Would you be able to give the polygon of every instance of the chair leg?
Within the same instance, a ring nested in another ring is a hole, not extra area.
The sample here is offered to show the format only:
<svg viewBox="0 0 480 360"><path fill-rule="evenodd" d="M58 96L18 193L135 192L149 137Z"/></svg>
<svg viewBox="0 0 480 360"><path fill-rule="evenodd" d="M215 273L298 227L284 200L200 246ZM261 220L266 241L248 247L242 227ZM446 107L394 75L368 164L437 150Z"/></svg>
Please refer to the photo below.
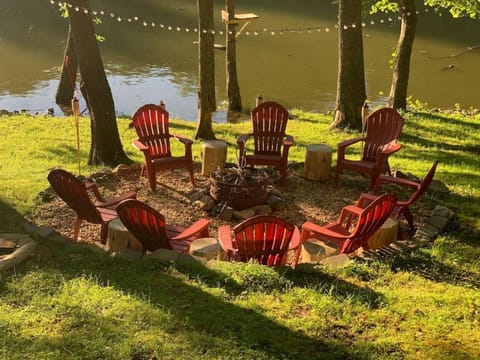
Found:
<svg viewBox="0 0 480 360"><path fill-rule="evenodd" d="M414 233L416 229L414 224L413 217L409 209L410 208L405 208L402 213L407 221L411 231Z"/></svg>
<svg viewBox="0 0 480 360"><path fill-rule="evenodd" d="M108 234L108 223L103 223L105 224L101 224L100 240L101 244L105 245L107 240Z"/></svg>
<svg viewBox="0 0 480 360"><path fill-rule="evenodd" d="M281 185L285 185L286 183L286 168L282 166L279 168L280 176L280 183Z"/></svg>
<svg viewBox="0 0 480 360"><path fill-rule="evenodd" d="M156 189L156 174L155 169L153 165L149 166L151 167L147 167L148 176L150 187L153 193Z"/></svg>
<svg viewBox="0 0 480 360"><path fill-rule="evenodd" d="M373 190L375 184L378 177L379 176L372 175L371 178L371 182L369 190Z"/></svg>
<svg viewBox="0 0 480 360"><path fill-rule="evenodd" d="M73 234L73 239L76 241L78 241L78 237L81 224L82 224L83 220L77 216L76 221L75 219Z"/></svg>
<svg viewBox="0 0 480 360"><path fill-rule="evenodd" d="M195 185L194 172L193 163L189 165L188 168L190 176L190 178L192 185Z"/></svg>
<svg viewBox="0 0 480 360"><path fill-rule="evenodd" d="M335 187L338 187L340 172L341 174L341 170L339 170L338 164L336 168L335 179Z"/></svg>
<svg viewBox="0 0 480 360"><path fill-rule="evenodd" d="M393 175L391 174L391 170L388 160L386 160L386 170L389 176Z"/></svg>

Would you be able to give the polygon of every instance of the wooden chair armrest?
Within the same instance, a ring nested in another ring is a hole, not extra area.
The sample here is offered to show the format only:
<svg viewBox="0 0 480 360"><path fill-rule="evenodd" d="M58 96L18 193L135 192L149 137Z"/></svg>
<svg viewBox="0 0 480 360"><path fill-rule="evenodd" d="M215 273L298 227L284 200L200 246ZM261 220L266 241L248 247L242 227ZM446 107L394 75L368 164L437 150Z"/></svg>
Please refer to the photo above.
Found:
<svg viewBox="0 0 480 360"><path fill-rule="evenodd" d="M411 188L417 190L420 186L420 184L416 182L406 179L390 176L388 176L382 175L378 177L374 186L373 191L377 191L383 183L384 184L392 184L406 187Z"/></svg>
<svg viewBox="0 0 480 360"><path fill-rule="evenodd" d="M294 250L298 248L302 243L301 239L300 232L297 226L294 227L294 232L292 236L292 238L289 244L289 250Z"/></svg>
<svg viewBox="0 0 480 360"><path fill-rule="evenodd" d="M383 157L385 158L401 149L401 145L397 143L390 146L386 149L379 152L378 154L379 156L377 157Z"/></svg>
<svg viewBox="0 0 480 360"><path fill-rule="evenodd" d="M349 205L342 208L341 213L339 219L339 224L346 229L349 229L352 225L355 218L359 217L364 208L354 205Z"/></svg>
<svg viewBox="0 0 480 360"><path fill-rule="evenodd" d="M108 201L108 200L101 195L96 184L94 183L88 182L86 182L84 183L87 191L92 191L98 203L104 203Z"/></svg>
<svg viewBox="0 0 480 360"><path fill-rule="evenodd" d="M361 194L355 205L355 206L360 208L364 208L367 206L374 200L379 196L372 193L361 193Z"/></svg>
<svg viewBox="0 0 480 360"><path fill-rule="evenodd" d="M126 193L114 198L110 199L103 198L104 201L97 201L95 205L98 207L105 208L115 209L118 204L123 201L129 199L136 199L136 197L137 193L134 191L130 191Z"/></svg>
<svg viewBox="0 0 480 360"><path fill-rule="evenodd" d="M364 209L360 207L355 205L348 205L342 208L342 213L345 212L350 213L350 214L358 216L363 210Z"/></svg>
<svg viewBox="0 0 480 360"><path fill-rule="evenodd" d="M194 142L190 139L181 135L172 135L173 137L181 142L187 146L191 146L193 143Z"/></svg>
<svg viewBox="0 0 480 360"><path fill-rule="evenodd" d="M336 232L324 227L315 224L311 222L305 222L302 226L302 239L305 240L312 236L310 235L313 234L318 234L329 238L338 239L346 239L350 237L347 235L342 235Z"/></svg>
<svg viewBox="0 0 480 360"><path fill-rule="evenodd" d="M354 144L365 140L365 138L355 138L353 139L348 140L338 143L337 145L338 149L337 154L337 163L338 161L339 160L343 160L345 157L345 153L346 147L350 146Z"/></svg>
<svg viewBox="0 0 480 360"><path fill-rule="evenodd" d="M132 145L136 148L141 151L146 152L148 151L148 147L138 139L135 139L132 143Z"/></svg>
<svg viewBox="0 0 480 360"><path fill-rule="evenodd" d="M233 247L231 231L231 226L229 225L223 225L218 228L218 230L219 244L225 252L230 251L236 251Z"/></svg>
<svg viewBox="0 0 480 360"><path fill-rule="evenodd" d="M179 234L171 238L170 240L185 240L194 237L208 237L209 235L208 229L209 225L209 220L201 218L188 228L183 231Z"/></svg>
<svg viewBox="0 0 480 360"><path fill-rule="evenodd" d="M338 143L337 146L340 150L340 148L346 148L344 147L350 146L361 141L363 141L366 139L364 138L356 138L348 140Z"/></svg>
<svg viewBox="0 0 480 360"><path fill-rule="evenodd" d="M287 147L295 145L295 142L293 136L289 135L285 135L285 139L283 144L286 148Z"/></svg>
<svg viewBox="0 0 480 360"><path fill-rule="evenodd" d="M246 144L245 143L249 137L253 136L253 133L248 133L250 134L243 134L239 135L237 139L237 143L238 145L242 144Z"/></svg>

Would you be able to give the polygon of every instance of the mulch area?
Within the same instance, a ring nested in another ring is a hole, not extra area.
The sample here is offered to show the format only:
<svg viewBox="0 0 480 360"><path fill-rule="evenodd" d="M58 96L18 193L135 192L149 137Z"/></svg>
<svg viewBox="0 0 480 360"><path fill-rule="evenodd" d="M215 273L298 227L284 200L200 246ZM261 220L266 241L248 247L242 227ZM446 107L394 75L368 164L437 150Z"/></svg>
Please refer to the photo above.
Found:
<svg viewBox="0 0 480 360"><path fill-rule="evenodd" d="M177 225L188 227L201 217L210 219L210 234L216 237L218 226L227 223L212 216L207 212L200 209L189 200L187 195L190 191L207 189L209 185L208 177L201 175L198 166L195 173L196 187L190 183L187 171L182 170L168 171L157 174L157 189L154 193L149 188L147 179L141 177L138 171L122 176L109 177L103 181L98 181L98 185L101 192L105 197L112 197L131 190L137 191L137 198L153 207L165 216L168 224ZM370 183L369 179L361 175L353 174L345 174L341 176L339 188L334 188L333 171L328 181L322 182L310 181L303 178L303 164L294 164L290 167L286 186L280 186L273 180L274 185L284 196L289 204L286 208L272 213L300 227L307 220L322 225L335 220L343 206L354 203L358 198L361 192L367 192ZM40 226L48 226L71 238L75 217L74 212L60 199L55 195L51 189L47 189L39 195L44 201L29 214L28 219ZM91 242L99 239L99 226L83 222L79 236L80 241ZM422 205L420 200L413 210L417 220L425 219L431 210ZM234 225L239 222L233 219L230 224Z"/></svg>

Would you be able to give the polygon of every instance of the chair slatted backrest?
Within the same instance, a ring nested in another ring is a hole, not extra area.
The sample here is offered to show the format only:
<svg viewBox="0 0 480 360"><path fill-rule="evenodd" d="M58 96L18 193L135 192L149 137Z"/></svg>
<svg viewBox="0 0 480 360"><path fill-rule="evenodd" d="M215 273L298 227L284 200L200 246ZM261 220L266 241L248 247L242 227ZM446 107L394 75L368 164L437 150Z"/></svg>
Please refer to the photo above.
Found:
<svg viewBox="0 0 480 360"><path fill-rule="evenodd" d="M165 109L158 105L152 104L146 104L139 108L132 117L134 126L140 141L146 145L149 149L151 159L171 156L170 140L171 136L169 132L169 114Z"/></svg>
<svg viewBox="0 0 480 360"><path fill-rule="evenodd" d="M379 151L386 150L390 146L396 143L400 135L404 122L403 118L394 108L382 108L377 110L368 116L367 121L366 139L364 144L363 155L363 160L371 161L375 161Z"/></svg>
<svg viewBox="0 0 480 360"><path fill-rule="evenodd" d="M413 193L408 200L408 204L411 204L420 198L427 189L431 183L435 174L437 166L439 161L437 161L439 160L435 161L431 168L425 177L421 182L419 187L418 190Z"/></svg>
<svg viewBox="0 0 480 360"><path fill-rule="evenodd" d="M153 251L161 248L173 250L166 233L166 225L164 216L157 211L146 204L138 200L127 200L122 202L117 206L116 210L120 219L128 230L142 245L144 251Z"/></svg>
<svg viewBox="0 0 480 360"><path fill-rule="evenodd" d="M261 264L273 266L282 264L294 232L295 227L284 220L277 217L265 215L261 215L250 218L233 228L234 236L234 246L237 250L238 260L246 262L251 259L253 259Z"/></svg>
<svg viewBox="0 0 480 360"><path fill-rule="evenodd" d="M277 103L269 101L271 102L265 102L256 107L251 114L253 125L254 149L254 154L276 155L280 155L286 130L287 122L289 117L289 113L284 107Z"/></svg>
<svg viewBox="0 0 480 360"><path fill-rule="evenodd" d="M90 198L85 184L72 174L62 169L54 169L48 174L47 178L51 186L58 196L71 208L76 212L78 217L86 221L97 224L102 224L102 218L99 212Z"/></svg>
<svg viewBox="0 0 480 360"><path fill-rule="evenodd" d="M378 197L362 210L358 218L356 225L349 238L340 250L341 253L350 253L361 247L366 247L368 239L382 226L391 214L394 209L397 200L394 195L388 193Z"/></svg>

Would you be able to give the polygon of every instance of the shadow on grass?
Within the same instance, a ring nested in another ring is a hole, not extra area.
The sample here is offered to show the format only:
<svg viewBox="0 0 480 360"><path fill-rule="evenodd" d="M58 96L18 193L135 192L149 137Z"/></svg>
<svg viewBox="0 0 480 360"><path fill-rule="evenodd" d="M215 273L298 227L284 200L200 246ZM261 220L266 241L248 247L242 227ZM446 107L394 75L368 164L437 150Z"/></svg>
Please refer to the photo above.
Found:
<svg viewBox="0 0 480 360"><path fill-rule="evenodd" d="M107 258L103 255L73 246L62 247L42 241L41 252L35 264L27 263L26 267L33 266L34 270L58 274L65 281L81 278L85 278L85 274L92 274L99 284L107 285L145 301L150 306L157 308L161 314L167 313L173 323L167 326L169 334L178 332L178 338L192 358L211 355L242 358L243 353L247 358L256 357L271 359L345 359L366 358L362 354L363 350L352 345L352 340L347 330L322 333L321 337L308 336L301 330L290 328L278 321L266 316L254 306L245 308L227 300L228 296L218 294L225 290L231 294L240 293L244 288L236 286L229 288L228 279L222 273L203 267L189 265L172 269L153 261L130 262L122 259ZM379 298L379 295L368 289L361 289L327 275L318 272L305 276L291 276L287 274L286 278L297 286L310 286L314 284L321 291L332 294L331 288L335 288L333 296L340 301L348 297L353 297L363 303L369 298ZM57 346L61 346L63 341L71 343L69 348L76 349L86 342L96 343L94 332L89 335L79 336L78 328L72 327L62 329L59 335L64 340L56 342ZM116 319L104 319L108 323L103 325L99 335L103 339L134 336L134 334L119 334L120 325ZM81 313L79 317L89 324L98 322L97 314ZM104 357L104 349L99 348L96 354ZM185 282L185 277L191 280ZM78 311L74 308L68 311Z"/></svg>
<svg viewBox="0 0 480 360"><path fill-rule="evenodd" d="M23 216L20 214L13 208L3 200L0 197L0 232L17 232L21 230L21 225L24 220Z"/></svg>
<svg viewBox="0 0 480 360"><path fill-rule="evenodd" d="M295 286L309 288L313 288L318 292L332 297L339 302L342 302L348 299L365 306L370 309L375 309L380 307L384 302L384 296L368 287L362 287L348 282L320 270L316 270L310 272L288 271L285 275Z"/></svg>
<svg viewBox="0 0 480 360"><path fill-rule="evenodd" d="M463 286L471 288L480 289L480 275L446 265L432 256L424 252L417 251L406 257L396 257L391 264L393 269L397 271L403 271L410 272L423 277L429 280L441 283L447 283L452 285Z"/></svg>

